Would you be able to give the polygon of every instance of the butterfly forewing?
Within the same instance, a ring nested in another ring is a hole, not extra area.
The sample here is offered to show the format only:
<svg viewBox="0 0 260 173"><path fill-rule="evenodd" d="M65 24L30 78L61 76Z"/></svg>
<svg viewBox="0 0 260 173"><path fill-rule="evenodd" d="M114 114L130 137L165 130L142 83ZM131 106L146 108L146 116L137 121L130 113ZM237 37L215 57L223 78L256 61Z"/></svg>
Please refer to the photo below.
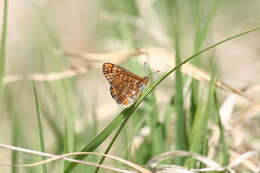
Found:
<svg viewBox="0 0 260 173"><path fill-rule="evenodd" d="M128 71L121 67L111 63L104 63L103 66L103 72L110 85L110 91L112 96L116 101L119 104L123 106L128 107L133 104L136 99L140 94L143 89L146 85L148 81L148 77L144 77L144 78L138 76L133 73Z"/></svg>

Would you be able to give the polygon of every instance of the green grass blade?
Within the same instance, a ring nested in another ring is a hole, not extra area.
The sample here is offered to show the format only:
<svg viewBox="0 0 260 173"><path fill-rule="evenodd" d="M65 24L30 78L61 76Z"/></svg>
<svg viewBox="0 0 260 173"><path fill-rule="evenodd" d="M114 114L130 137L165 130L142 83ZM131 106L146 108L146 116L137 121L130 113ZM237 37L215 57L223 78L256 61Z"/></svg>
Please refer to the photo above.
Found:
<svg viewBox="0 0 260 173"><path fill-rule="evenodd" d="M151 114L148 114L152 116L149 116L150 120L149 119L150 124L152 139L152 154L156 154L161 153L158 151L161 151L163 147L164 148L161 143L164 140L158 140L159 136L163 136L161 134L157 134L159 133L156 127L158 123L158 114L159 116L156 100L154 93L151 94L151 99L150 99L152 107ZM136 111L134 109L133 112L130 114L126 116L126 118L120 126L116 133L112 139L109 145L105 151L104 154L108 154L108 153L112 147L115 141L118 137L123 128L126 124L132 113ZM104 162L105 158L104 156L103 156L100 161L99 164L101 164ZM95 171L95 173L99 173L98 172L100 169L98 166ZM150 74L150 80L151 83L154 81ZM151 70L149 69L149 75L150 73L151 75Z"/></svg>
<svg viewBox="0 0 260 173"><path fill-rule="evenodd" d="M161 132L163 132L157 127L161 125L161 123L159 121L159 109L155 95L155 91L150 94L150 97L148 97L147 102L148 122L148 126L150 127L151 131L150 135L151 145L151 149L150 151L148 150L151 155L156 155L163 152L164 150L164 140L160 139L164 136ZM154 80L152 76L152 72L150 68L148 68L150 83L154 83Z"/></svg>
<svg viewBox="0 0 260 173"><path fill-rule="evenodd" d="M19 133L18 132L17 126L13 126L12 129L12 145L14 146L18 146ZM19 159L18 159L19 157L19 153L15 151L13 151L11 156L12 164L16 164L17 163ZM18 172L18 171L17 167L12 167L12 173L14 173ZM13 119L12 123L13 121L16 125L16 121L15 123L16 120L14 120L15 114L14 116L12 112L12 121Z"/></svg>
<svg viewBox="0 0 260 173"><path fill-rule="evenodd" d="M167 77L178 68L200 54L220 45L223 43L241 36L255 31L260 30L260 27L258 27L247 31L227 38L208 47L191 56L175 66L174 68L164 74L150 86L142 93L135 103L135 104L130 107L123 110L106 128L88 144L82 151L94 151L114 130L116 128L124 121L126 121L129 116L134 112L141 103L154 88L156 87ZM70 163L67 167L64 173L68 173L72 171L77 164L78 163ZM80 160L84 159L87 155L80 155L76 157L74 158Z"/></svg>
<svg viewBox="0 0 260 173"><path fill-rule="evenodd" d="M6 44L7 28L8 12L8 0L4 0L3 11L3 18L1 39L0 52L0 96L2 95L2 91L3 85L2 81L4 76L5 68L5 56Z"/></svg>
<svg viewBox="0 0 260 173"><path fill-rule="evenodd" d="M121 124L127 120L136 108L135 104L129 108L124 109L107 127L97 136L82 150L82 152L93 151L112 133L115 129L116 128ZM71 171L76 165L75 163L70 163L70 164L65 171L67 173ZM80 155L74 158L77 159L81 160L85 158L87 156L85 155ZM137 105L138 106L141 102Z"/></svg>
<svg viewBox="0 0 260 173"><path fill-rule="evenodd" d="M131 116L132 113L128 112L130 113L126 115L126 117L122 123L114 136L109 144L109 145L105 151L104 154L107 154L110 150L112 147L114 143L118 137L123 128L124 127ZM100 164L102 164L104 162L105 158L106 157L102 157L99 163ZM95 171L95 173L96 173L98 172L100 168L98 167ZM132 111L134 111L133 108Z"/></svg>
<svg viewBox="0 0 260 173"><path fill-rule="evenodd" d="M202 14L200 13L204 10L200 9L201 5L200 1L196 1L194 2L195 6L195 15L194 13L195 19L195 33L194 48L194 52L198 52L204 44L205 41L208 35L209 29L212 22L216 14L218 7L218 1L215 1L214 0L212 9L210 10L210 14L206 16L208 16L204 25L203 25L201 20ZM195 117L194 117L196 113L198 104L199 104L199 81L198 81L194 79L192 80L191 89L192 87L191 94L191 102L190 115L191 113L190 123L192 126L193 121ZM192 62L195 65L199 66L200 62L200 55L199 57L194 59Z"/></svg>
<svg viewBox="0 0 260 173"><path fill-rule="evenodd" d="M20 126L19 117L17 116L17 112L15 108L15 105L17 105L14 101L13 103L13 98L8 89L6 89L4 93L4 98L6 106L5 105L8 115L9 116L12 123L12 145L14 146L18 146L20 141L19 141L22 136L23 136L22 133L23 133ZM11 156L12 164L14 165L18 163L19 159L19 152L13 151ZM16 167L12 167L11 170L12 173L15 173L19 171L20 170Z"/></svg>
<svg viewBox="0 0 260 173"><path fill-rule="evenodd" d="M22 92L18 92L19 94L14 96L11 89L10 88L6 88L4 92L4 98L5 102L4 102L7 113L12 123L12 145L15 146L21 146L30 148L31 146L31 140L29 143L26 139L26 134L24 131L23 121L19 116L20 111L17 111L17 106L19 102L17 98L22 94ZM12 162L13 165L17 164L19 161L24 160L24 157L20 157L22 156L18 153L20 152L13 151L11 156ZM25 170L29 173L32 172L36 172L35 171L36 168L34 168L30 167L32 168L28 168ZM20 168L19 170L17 167L12 167L12 173L19 172Z"/></svg>
<svg viewBox="0 0 260 173"><path fill-rule="evenodd" d="M40 110L39 106L38 97L37 91L35 85L34 81L33 83L33 87L35 100L35 104L37 115L37 117L38 131L39 135L40 147L42 152L45 152L45 146L44 137L42 125ZM42 172L47 173L47 168L45 164L43 164L42 167ZM43 161L45 158L46 157L42 157Z"/></svg>
<svg viewBox="0 0 260 173"><path fill-rule="evenodd" d="M63 133L56 122L54 116L51 115L53 115L49 109L49 107L43 104L41 104L41 111L42 117L46 120L46 124L49 126L50 130L54 136L54 138L57 140L55 148L57 149L56 151L57 153L61 153L64 147L63 138L64 140ZM45 101L40 99L40 102L43 103Z"/></svg>
<svg viewBox="0 0 260 173"><path fill-rule="evenodd" d="M176 119L176 128L175 132L176 136L176 149L179 150L187 150L188 148L188 139L186 131L186 117L184 109L184 103L183 92L183 88L182 75L180 70L178 68L176 71L176 79L175 86L176 90L175 95L175 101ZM175 59L177 60L177 58ZM179 61L175 61L177 62Z"/></svg>
<svg viewBox="0 0 260 173"><path fill-rule="evenodd" d="M160 139L164 136L161 132L161 128L157 128L161 126L161 124L159 121L159 112L154 93L155 92L151 93L150 104L149 113L147 119L148 117L149 126L151 130L150 134L151 146L150 154L152 155L156 155L163 152L164 150L164 140Z"/></svg>
<svg viewBox="0 0 260 173"><path fill-rule="evenodd" d="M192 130L190 136L190 149L189 149L191 152L198 153L202 155L207 155L208 151L208 139L209 137L207 136L208 132L208 125L211 118L212 120L212 116L217 114L217 102L215 102L216 86L216 82L217 78L215 72L216 72L214 67L213 66L213 71L211 75L212 80L211 81L209 89L207 96L208 96L206 104L206 106L202 105L201 105L199 110L196 114L192 128ZM185 163L190 167L195 168L195 160L191 159L190 159ZM202 163L200 167L204 166ZM212 62L211 65L213 64Z"/></svg>
<svg viewBox="0 0 260 173"><path fill-rule="evenodd" d="M205 111L198 111L198 112L195 117L190 136L190 147L189 151L200 154L205 155L205 152L207 152L207 149L206 149L208 141L206 136L209 122L211 116L214 115L215 111L214 97L215 87L216 78L213 78L211 82L211 84L209 90L207 103L205 108L205 110L203 105L202 108ZM192 160L188 160L187 164L189 164L189 168L190 167L194 168L195 162L193 159ZM211 76L214 77L214 75Z"/></svg>
<svg viewBox="0 0 260 173"><path fill-rule="evenodd" d="M180 67L176 69L175 96L175 100L176 120L176 128L175 132L176 136L176 149L179 150L187 150L188 148L188 139L186 131L186 117L184 109L184 105L183 86L183 78ZM174 7L173 11L175 12L174 19L175 23L173 27L174 27L175 35L174 34L175 42L175 46L176 54L175 61L176 65L181 63L180 42L180 38L181 34L179 33L180 27L178 21L180 18L179 8L181 4L176 1L174 5ZM181 164L182 160L178 159L179 164Z"/></svg>
<svg viewBox="0 0 260 173"><path fill-rule="evenodd" d="M65 125L66 131L65 136L67 144L67 152L73 152L75 147L75 114L74 109L72 104L69 104L71 99L69 98L72 98L69 91L68 90L69 84L63 84L65 96L65 102L67 106L67 111L68 111L66 115Z"/></svg>
<svg viewBox="0 0 260 173"><path fill-rule="evenodd" d="M219 144L220 153L219 151L216 155L216 161L217 159L219 164L220 163L222 165L227 166L229 162L230 157L229 155L228 148L228 144L226 143L225 134L225 130L222 124L220 115L218 111L217 111L218 110L220 110L218 106L217 110L215 111L217 112L217 121L220 133ZM217 101L217 97L216 92L214 96L215 100L215 103L219 102Z"/></svg>

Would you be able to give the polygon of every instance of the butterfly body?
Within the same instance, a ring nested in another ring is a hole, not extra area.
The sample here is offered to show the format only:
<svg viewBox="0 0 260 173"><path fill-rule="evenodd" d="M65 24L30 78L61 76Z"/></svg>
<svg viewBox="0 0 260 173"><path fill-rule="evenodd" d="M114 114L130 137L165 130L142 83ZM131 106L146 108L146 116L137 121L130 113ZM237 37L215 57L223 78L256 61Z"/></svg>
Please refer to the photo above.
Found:
<svg viewBox="0 0 260 173"><path fill-rule="evenodd" d="M110 92L112 96L116 101L119 104L124 107L128 107L132 105L138 97L148 83L149 79L148 77L140 77L133 73L117 65L107 62L105 63L104 63L102 68L105 76L110 85Z"/></svg>

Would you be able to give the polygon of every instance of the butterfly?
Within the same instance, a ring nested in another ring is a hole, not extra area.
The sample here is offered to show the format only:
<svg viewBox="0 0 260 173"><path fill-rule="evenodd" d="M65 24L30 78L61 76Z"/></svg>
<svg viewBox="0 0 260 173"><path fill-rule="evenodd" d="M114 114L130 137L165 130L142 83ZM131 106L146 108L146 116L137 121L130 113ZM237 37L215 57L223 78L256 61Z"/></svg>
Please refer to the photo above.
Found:
<svg viewBox="0 0 260 173"><path fill-rule="evenodd" d="M137 75L117 65L107 62L105 63L104 63L102 67L103 73L110 85L110 90L111 96L115 99L118 104L124 107L130 107L135 101L139 96L147 84L149 80L149 77L145 76L146 77L140 77Z"/></svg>

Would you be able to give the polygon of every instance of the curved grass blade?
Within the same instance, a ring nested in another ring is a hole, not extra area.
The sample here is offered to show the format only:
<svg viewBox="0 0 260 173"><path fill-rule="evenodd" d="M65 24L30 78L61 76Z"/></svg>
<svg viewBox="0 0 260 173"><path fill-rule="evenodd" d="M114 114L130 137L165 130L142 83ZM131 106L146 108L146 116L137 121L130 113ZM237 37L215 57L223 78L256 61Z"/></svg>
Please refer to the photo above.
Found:
<svg viewBox="0 0 260 173"><path fill-rule="evenodd" d="M156 87L167 77L178 68L192 59L200 54L220 45L223 43L241 36L255 31L260 30L260 26L255 28L247 31L230 37L225 39L206 48L202 50L183 61L177 65L172 69L164 74L155 82L144 91L140 96L135 103L135 104L130 107L123 110L106 128L88 144L82 151L83 152L90 152L95 150L114 130L116 128L121 124L124 125L125 123L131 115L143 101L152 90ZM66 167L65 173L69 173L70 172L74 169L77 164L78 163L70 163L67 168ZM81 160L85 158L87 155L82 155L75 157L75 159ZM113 138L111 142L111 144L113 144L118 135L116 134ZM119 134L120 133L122 128L120 128L117 133Z"/></svg>

